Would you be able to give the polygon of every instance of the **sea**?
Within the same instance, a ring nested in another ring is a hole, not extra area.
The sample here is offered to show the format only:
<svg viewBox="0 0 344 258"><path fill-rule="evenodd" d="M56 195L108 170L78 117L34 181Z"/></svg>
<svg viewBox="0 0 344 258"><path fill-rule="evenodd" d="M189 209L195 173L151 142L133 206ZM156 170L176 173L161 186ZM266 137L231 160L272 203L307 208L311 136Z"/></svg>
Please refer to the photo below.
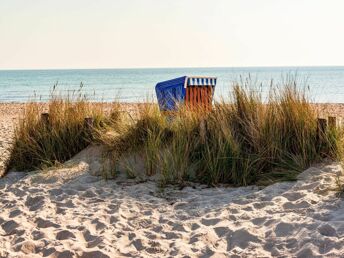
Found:
<svg viewBox="0 0 344 258"><path fill-rule="evenodd" d="M263 97L267 96L272 84L281 89L286 83L296 82L296 86L305 91L309 99L314 102L325 103L344 103L344 67L247 67L243 68L235 67L213 68L168 68L124 69L71 69L49 70L0 70L0 102L25 102L33 100L38 101L45 101L49 99L53 90L59 94L77 94L81 92L91 101L112 101L133 102L156 101L155 92L155 85L159 82L183 76L214 76L218 78L214 97L215 101L230 100L233 85L237 84L244 85L250 89L261 92Z"/></svg>

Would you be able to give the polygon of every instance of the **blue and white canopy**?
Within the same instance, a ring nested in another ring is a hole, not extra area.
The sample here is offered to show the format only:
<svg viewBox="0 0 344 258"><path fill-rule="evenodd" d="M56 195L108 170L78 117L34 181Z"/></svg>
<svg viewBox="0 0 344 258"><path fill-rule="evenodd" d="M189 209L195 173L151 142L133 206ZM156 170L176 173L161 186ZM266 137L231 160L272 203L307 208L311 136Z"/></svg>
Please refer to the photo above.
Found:
<svg viewBox="0 0 344 258"><path fill-rule="evenodd" d="M186 77L185 83L185 87L190 86L215 86L217 81L217 78L215 77L202 77L196 76L198 77Z"/></svg>

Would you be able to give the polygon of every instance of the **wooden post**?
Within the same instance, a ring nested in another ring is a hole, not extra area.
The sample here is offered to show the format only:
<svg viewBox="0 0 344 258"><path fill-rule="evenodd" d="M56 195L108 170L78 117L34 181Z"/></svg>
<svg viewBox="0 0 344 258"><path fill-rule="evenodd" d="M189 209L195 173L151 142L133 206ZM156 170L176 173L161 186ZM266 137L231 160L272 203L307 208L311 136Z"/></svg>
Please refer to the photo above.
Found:
<svg viewBox="0 0 344 258"><path fill-rule="evenodd" d="M42 123L46 126L49 125L50 121L49 113L42 113L41 115L41 119Z"/></svg>
<svg viewBox="0 0 344 258"><path fill-rule="evenodd" d="M318 118L317 121L317 134L319 139L322 139L324 134L326 133L327 127L327 121L326 119Z"/></svg>
<svg viewBox="0 0 344 258"><path fill-rule="evenodd" d="M328 119L328 125L330 129L335 129L337 126L337 121L336 117L329 116Z"/></svg>

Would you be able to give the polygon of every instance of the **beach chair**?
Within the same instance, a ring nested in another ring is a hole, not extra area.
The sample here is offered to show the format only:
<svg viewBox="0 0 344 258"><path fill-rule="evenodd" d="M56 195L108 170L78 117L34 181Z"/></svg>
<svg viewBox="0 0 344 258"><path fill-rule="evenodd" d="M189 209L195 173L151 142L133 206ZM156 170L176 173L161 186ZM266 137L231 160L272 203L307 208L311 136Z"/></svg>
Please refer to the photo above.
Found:
<svg viewBox="0 0 344 258"><path fill-rule="evenodd" d="M187 76L183 76L178 78L158 83L155 88L158 101L159 107L161 111L177 111L178 105L183 104L188 108L195 110L211 110L212 105L212 101L217 79L216 77Z"/></svg>

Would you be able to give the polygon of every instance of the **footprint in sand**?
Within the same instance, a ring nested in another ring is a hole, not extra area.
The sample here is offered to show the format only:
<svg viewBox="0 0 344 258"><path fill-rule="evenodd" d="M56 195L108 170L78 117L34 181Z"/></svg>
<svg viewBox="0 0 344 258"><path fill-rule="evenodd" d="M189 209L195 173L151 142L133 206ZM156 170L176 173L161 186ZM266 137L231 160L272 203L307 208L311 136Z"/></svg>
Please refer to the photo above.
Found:
<svg viewBox="0 0 344 258"><path fill-rule="evenodd" d="M102 237L98 237L92 241L88 242L86 246L88 247L86 248L93 248L97 246L98 246L103 243L103 239Z"/></svg>
<svg viewBox="0 0 344 258"><path fill-rule="evenodd" d="M113 214L116 213L119 209L119 205L111 204L109 204L108 207L109 208L105 211L109 214Z"/></svg>
<svg viewBox="0 0 344 258"><path fill-rule="evenodd" d="M202 226L197 223L192 223L191 228L192 231L194 231L200 228Z"/></svg>
<svg viewBox="0 0 344 258"><path fill-rule="evenodd" d="M226 227L215 227L214 230L217 236L220 238L224 236L229 233L232 233L233 231Z"/></svg>
<svg viewBox="0 0 344 258"><path fill-rule="evenodd" d="M337 232L336 231L333 227L328 224L323 224L325 225L322 225L317 229L320 234L324 236L332 237L333 236L337 236Z"/></svg>
<svg viewBox="0 0 344 258"><path fill-rule="evenodd" d="M89 189L85 191L81 196L88 198L92 198L97 196L97 195L93 190Z"/></svg>
<svg viewBox="0 0 344 258"><path fill-rule="evenodd" d="M287 203L283 204L283 208L288 209L305 209L310 207L312 205L310 204L306 201L302 201L300 202L295 203L291 202L285 202Z"/></svg>
<svg viewBox="0 0 344 258"><path fill-rule="evenodd" d="M6 222L1 225L2 228L6 235L11 235L17 233L17 229L19 225L18 223L13 220L10 220Z"/></svg>
<svg viewBox="0 0 344 258"><path fill-rule="evenodd" d="M257 236L253 235L246 230L244 229L240 229L236 231L235 231L228 236L227 239L227 250L229 251L236 247L241 247L239 248L244 249L248 247L250 243L251 242L256 243L260 243L261 241Z"/></svg>
<svg viewBox="0 0 344 258"><path fill-rule="evenodd" d="M62 207L69 208L75 208L75 205L72 200L66 200L68 201L57 203L56 202L56 206L60 208Z"/></svg>
<svg viewBox="0 0 344 258"><path fill-rule="evenodd" d="M13 249L17 252L21 251L22 252L25 254L29 254L36 253L36 246L34 242L30 241L26 241L21 243L20 243L14 246Z"/></svg>
<svg viewBox="0 0 344 258"><path fill-rule="evenodd" d="M284 193L282 196L286 198L287 199L289 200L287 201L296 201L305 196L306 195L305 193L297 192L287 192L289 193Z"/></svg>
<svg viewBox="0 0 344 258"><path fill-rule="evenodd" d="M28 196L26 199L25 205L29 208L30 211L35 211L39 209L43 206L45 202L44 201L44 196L38 196L34 197Z"/></svg>
<svg viewBox="0 0 344 258"><path fill-rule="evenodd" d="M255 209L262 209L266 207L266 206L270 206L274 205L274 203L269 201L264 201L260 202L256 202L251 205L253 205Z"/></svg>
<svg viewBox="0 0 344 258"><path fill-rule="evenodd" d="M165 238L168 239L176 239L180 238L181 234L179 234L172 232L161 232L165 234Z"/></svg>
<svg viewBox="0 0 344 258"><path fill-rule="evenodd" d="M19 197L23 197L23 196L27 195L27 192L19 188L11 188L10 187L9 192L12 192L15 196Z"/></svg>
<svg viewBox="0 0 344 258"><path fill-rule="evenodd" d="M56 235L56 239L59 240L75 239L76 238L74 234L71 232L67 230L63 230L59 231Z"/></svg>
<svg viewBox="0 0 344 258"><path fill-rule="evenodd" d="M55 197L63 194L63 190L59 188L56 188L52 189L48 191L50 195Z"/></svg>
<svg viewBox="0 0 344 258"><path fill-rule="evenodd" d="M35 223L36 223L38 228L47 228L51 227L58 228L61 226L48 220L43 219L39 217L39 218L36 219Z"/></svg>
<svg viewBox="0 0 344 258"><path fill-rule="evenodd" d="M94 235L91 234L89 230L86 230L82 233L84 238L86 242L91 242L98 238L98 236Z"/></svg>
<svg viewBox="0 0 344 258"><path fill-rule="evenodd" d="M34 240L39 240L45 238L46 238L46 236L44 232L36 230L35 230L31 232L32 238Z"/></svg>
<svg viewBox="0 0 344 258"><path fill-rule="evenodd" d="M295 225L294 225L290 223L281 222L277 224L274 231L276 236L279 237L283 237L292 235L295 228Z"/></svg>
<svg viewBox="0 0 344 258"><path fill-rule="evenodd" d="M18 209L16 209L12 211L9 213L9 218L13 218L18 216L23 213L22 212L22 211Z"/></svg>
<svg viewBox="0 0 344 258"><path fill-rule="evenodd" d="M63 258L71 258L75 257L74 253L72 251L66 250L64 251L55 251L52 255L52 257Z"/></svg>
<svg viewBox="0 0 344 258"><path fill-rule="evenodd" d="M137 251L143 251L141 250L145 249L144 245L141 239L136 239L132 241L131 244L132 245L134 246Z"/></svg>
<svg viewBox="0 0 344 258"><path fill-rule="evenodd" d="M100 230L102 230L106 228L107 227L105 223L101 222L98 218L95 219L90 222L95 225L97 231Z"/></svg>
<svg viewBox="0 0 344 258"><path fill-rule="evenodd" d="M197 233L190 237L189 244L193 244L199 242L197 241L201 241L200 240L203 235L202 233Z"/></svg>
<svg viewBox="0 0 344 258"><path fill-rule="evenodd" d="M151 240L155 240L158 239L158 235L153 233L149 231L145 231L144 233L146 238Z"/></svg>
<svg viewBox="0 0 344 258"><path fill-rule="evenodd" d="M148 243L149 247L145 249L145 251L151 254L163 253L165 251L160 247L160 243L155 241L149 241Z"/></svg>
<svg viewBox="0 0 344 258"><path fill-rule="evenodd" d="M213 219L202 219L201 222L203 225L208 226L212 226L217 224L222 221L220 220L222 219L215 218Z"/></svg>
<svg viewBox="0 0 344 258"><path fill-rule="evenodd" d="M258 218L255 218L250 221L255 225L259 226L263 224L266 220L266 217L262 217Z"/></svg>
<svg viewBox="0 0 344 258"><path fill-rule="evenodd" d="M56 249L52 247L51 247L47 249L43 249L42 252L43 257L47 257L55 253L56 251Z"/></svg>
<svg viewBox="0 0 344 258"><path fill-rule="evenodd" d="M93 251L89 252L84 252L79 256L77 257L82 258L96 258L94 257L99 258L109 258L111 257L107 255L100 251Z"/></svg>
<svg viewBox="0 0 344 258"><path fill-rule="evenodd" d="M173 231L186 232L187 232L187 231L183 225L178 223L174 223L174 224L172 228Z"/></svg>

